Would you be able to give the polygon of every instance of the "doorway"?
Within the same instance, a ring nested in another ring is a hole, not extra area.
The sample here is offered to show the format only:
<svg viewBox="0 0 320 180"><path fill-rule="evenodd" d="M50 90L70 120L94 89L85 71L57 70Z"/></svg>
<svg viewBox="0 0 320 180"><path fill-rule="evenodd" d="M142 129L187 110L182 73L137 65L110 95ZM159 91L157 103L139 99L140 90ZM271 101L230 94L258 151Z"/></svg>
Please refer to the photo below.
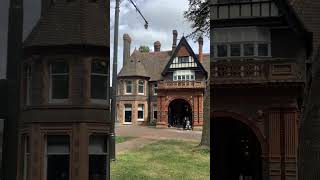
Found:
<svg viewBox="0 0 320 180"><path fill-rule="evenodd" d="M234 180L262 180L262 152L261 145L258 139L252 130L245 124L237 120L230 118L215 118L213 121L213 169L213 179Z"/></svg>
<svg viewBox="0 0 320 180"><path fill-rule="evenodd" d="M174 127L184 129L188 129L188 130L192 129L193 124L192 117L192 110L190 105L186 100L180 99L176 99L171 102L168 107L168 127Z"/></svg>

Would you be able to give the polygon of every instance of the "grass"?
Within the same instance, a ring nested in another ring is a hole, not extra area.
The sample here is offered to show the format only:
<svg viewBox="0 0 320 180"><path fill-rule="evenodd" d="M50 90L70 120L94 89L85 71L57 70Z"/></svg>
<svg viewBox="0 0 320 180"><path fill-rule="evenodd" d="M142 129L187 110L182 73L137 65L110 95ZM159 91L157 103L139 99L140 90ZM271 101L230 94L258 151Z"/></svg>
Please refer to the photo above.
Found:
<svg viewBox="0 0 320 180"><path fill-rule="evenodd" d="M123 154L119 154L116 161L111 163L111 179L114 180L210 180L210 151L203 149L197 149L196 147L199 143L173 140L163 140L145 146L139 149L133 150Z"/></svg>
<svg viewBox="0 0 320 180"><path fill-rule="evenodd" d="M126 136L116 136L116 139L115 140L117 144L119 143L123 143L124 142L132 139L136 137Z"/></svg>

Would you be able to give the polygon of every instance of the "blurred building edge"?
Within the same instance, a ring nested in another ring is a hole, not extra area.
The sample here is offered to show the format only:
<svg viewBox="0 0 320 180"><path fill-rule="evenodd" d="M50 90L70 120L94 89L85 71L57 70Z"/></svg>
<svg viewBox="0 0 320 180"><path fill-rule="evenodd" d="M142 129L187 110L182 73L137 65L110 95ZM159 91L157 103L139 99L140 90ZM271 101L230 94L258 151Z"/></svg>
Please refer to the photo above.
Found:
<svg viewBox="0 0 320 180"><path fill-rule="evenodd" d="M7 102L6 98L7 92L7 84L6 80L2 79L0 81L0 173L3 173L2 172L2 155L3 149L2 151L3 143L3 135L4 119L6 118L7 110ZM1 174L0 175L1 178Z"/></svg>
<svg viewBox="0 0 320 180"><path fill-rule="evenodd" d="M67 180L109 179L109 174L110 135L113 131L114 126L110 116L109 88L110 83L109 52L109 1L96 1L80 0L76 1L58 0L42 0L43 5L40 19L24 43L24 50L22 67L21 96L21 114L19 122L19 129L18 168L17 179L40 180L52 180L56 179Z"/></svg>
<svg viewBox="0 0 320 180"><path fill-rule="evenodd" d="M257 0L253 1L241 0L236 1L230 0L210 0L211 16L210 20L211 30L211 50L215 53L211 57L211 122L213 126L213 145L216 150L213 155L214 179L251 179L274 180L319 179L319 166L314 165L320 162L319 148L315 148L319 143L319 124L317 116L312 117L311 112L305 113L308 119L302 118L304 109L309 109L310 105L303 108L303 102L308 103L308 100L304 101L305 95L305 87L309 85L310 74L310 63L314 58L320 43L320 27L318 22L320 15L320 4L318 0ZM314 95L310 101L317 100L312 105L316 106L318 96ZM298 156L298 148L301 150ZM297 140L300 135L300 142Z"/></svg>

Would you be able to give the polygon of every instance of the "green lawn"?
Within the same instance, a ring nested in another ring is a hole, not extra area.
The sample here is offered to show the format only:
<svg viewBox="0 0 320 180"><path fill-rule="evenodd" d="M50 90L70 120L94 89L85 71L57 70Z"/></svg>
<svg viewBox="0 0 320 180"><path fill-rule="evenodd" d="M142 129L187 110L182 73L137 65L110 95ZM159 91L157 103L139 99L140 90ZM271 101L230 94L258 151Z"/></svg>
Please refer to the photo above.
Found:
<svg viewBox="0 0 320 180"><path fill-rule="evenodd" d="M163 140L165 141L160 141L147 145L142 148L130 151L124 154L117 155L117 160L111 164L111 179L114 180L210 180L210 158L209 160L210 152L207 150L196 149L197 143L173 140Z"/></svg>
<svg viewBox="0 0 320 180"><path fill-rule="evenodd" d="M121 143L132 139L136 137L124 136L116 136L116 140L115 138L116 142L117 143Z"/></svg>

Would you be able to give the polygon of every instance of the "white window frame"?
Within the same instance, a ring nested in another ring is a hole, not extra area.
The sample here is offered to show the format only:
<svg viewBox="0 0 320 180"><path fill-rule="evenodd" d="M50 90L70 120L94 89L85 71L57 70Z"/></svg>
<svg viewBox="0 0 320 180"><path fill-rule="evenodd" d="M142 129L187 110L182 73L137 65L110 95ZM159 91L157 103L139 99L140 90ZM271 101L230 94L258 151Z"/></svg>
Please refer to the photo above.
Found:
<svg viewBox="0 0 320 180"><path fill-rule="evenodd" d="M125 94L129 95L133 94L133 81L131 80L125 80L125 84L124 82L125 88L124 87L125 90ZM129 93L127 92L128 82L131 82L131 92Z"/></svg>
<svg viewBox="0 0 320 180"><path fill-rule="evenodd" d="M68 100L68 98L62 99L53 99L52 96L52 79L53 81L52 77L55 76L67 76L68 78L68 83L70 83L69 78L69 72L67 73L58 73L52 74L52 64L56 62L52 62L51 64L50 62L49 69L49 103L66 103ZM69 64L67 62L63 62L68 66L68 71L69 69ZM70 86L68 84L68 93L69 91Z"/></svg>
<svg viewBox="0 0 320 180"><path fill-rule="evenodd" d="M145 115L145 110L144 112L145 106L144 104L138 104L137 115L137 121L144 121ZM142 111L142 118L139 118L139 111Z"/></svg>
<svg viewBox="0 0 320 180"><path fill-rule="evenodd" d="M139 95L144 95L145 93L145 89L144 91L145 87L145 82L142 80L138 80L138 84L137 88L138 86L137 91ZM141 92L143 93L139 92L139 90L142 85L143 89L142 87L143 92ZM143 84L140 84L140 82L143 82Z"/></svg>
<svg viewBox="0 0 320 180"><path fill-rule="evenodd" d="M155 92L158 91L158 84L156 82L153 86L153 95L157 95L159 93Z"/></svg>
<svg viewBox="0 0 320 180"><path fill-rule="evenodd" d="M195 72L191 70L177 70L173 72L173 81L195 81ZM185 77L189 76L189 80L187 80L187 78ZM194 78L191 78L192 77Z"/></svg>
<svg viewBox="0 0 320 180"><path fill-rule="evenodd" d="M253 42L241 42L223 43L218 43L214 45L214 57L219 59L232 58L258 58L271 57L271 42L267 41L257 41ZM266 56L259 56L258 52L258 48L259 44L267 44L268 46L268 55ZM235 45L233 44L240 44L240 56L231 56L231 45ZM218 45L227 45L227 56L219 57L218 54ZM244 49L244 45L246 45L247 44L252 44L254 49L253 50L253 55L250 55L248 56L243 53L245 53Z"/></svg>
<svg viewBox="0 0 320 180"><path fill-rule="evenodd" d="M132 114L133 110L132 112L133 107L132 104L124 104L123 117L123 124L127 125L131 125L132 124L132 118L133 112ZM126 110L126 105L130 105L131 107L130 106L131 114L131 121L129 122L127 122L125 121L126 117L125 118L126 112L125 114Z"/></svg>
<svg viewBox="0 0 320 180"><path fill-rule="evenodd" d="M155 110L158 114L158 111L157 104L153 104L152 109L153 107L152 112L152 117L153 119L157 119L159 117L155 118L154 115Z"/></svg>
<svg viewBox="0 0 320 180"><path fill-rule="evenodd" d="M92 103L97 104L103 104L107 105L108 101L107 99L99 99L91 98L91 100ZM90 82L92 80L92 76L102 76L106 78L106 80L108 75L107 74L99 73L93 73L91 72L90 78ZM91 97L91 93L90 92L90 97ZM93 63L92 61L91 65L92 67L92 63ZM105 98L108 98L108 94L107 97ZM91 88L91 86L89 87ZM106 88L108 88L107 86ZM91 91L91 89L89 90Z"/></svg>

